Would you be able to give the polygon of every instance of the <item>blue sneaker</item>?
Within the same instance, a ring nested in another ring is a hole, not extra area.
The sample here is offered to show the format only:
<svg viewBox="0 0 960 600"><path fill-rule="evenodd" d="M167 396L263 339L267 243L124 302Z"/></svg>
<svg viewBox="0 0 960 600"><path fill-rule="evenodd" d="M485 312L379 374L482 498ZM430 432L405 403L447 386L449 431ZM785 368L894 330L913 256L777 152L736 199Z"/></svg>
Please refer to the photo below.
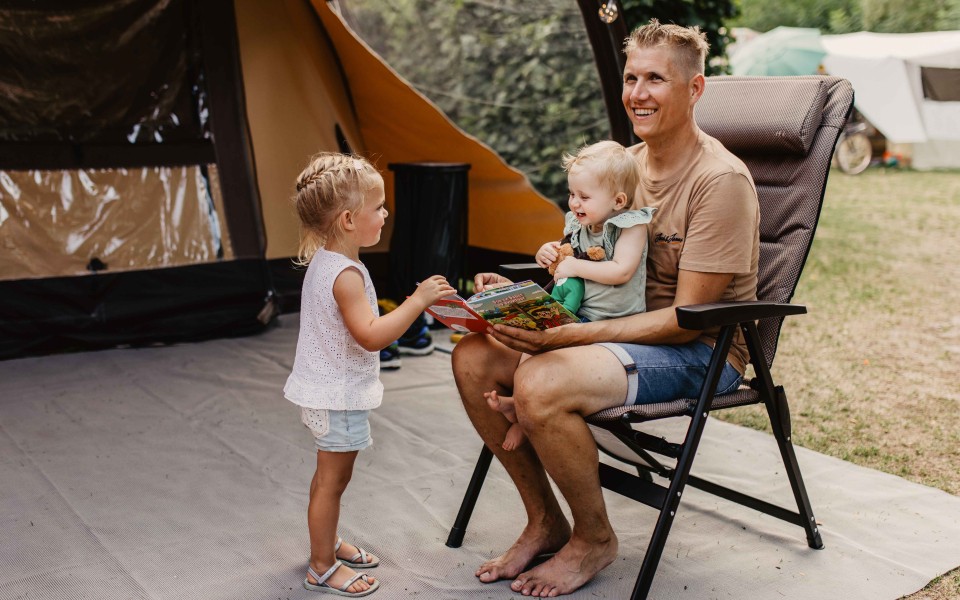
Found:
<svg viewBox="0 0 960 600"><path fill-rule="evenodd" d="M397 342L394 342L387 347L381 350L379 354L380 360L380 370L395 370L401 368L401 360Z"/></svg>
<svg viewBox="0 0 960 600"><path fill-rule="evenodd" d="M423 356L431 354L435 348L432 338L428 330L428 326L425 318L422 313L417 319L398 340L399 350L400 354L409 355Z"/></svg>

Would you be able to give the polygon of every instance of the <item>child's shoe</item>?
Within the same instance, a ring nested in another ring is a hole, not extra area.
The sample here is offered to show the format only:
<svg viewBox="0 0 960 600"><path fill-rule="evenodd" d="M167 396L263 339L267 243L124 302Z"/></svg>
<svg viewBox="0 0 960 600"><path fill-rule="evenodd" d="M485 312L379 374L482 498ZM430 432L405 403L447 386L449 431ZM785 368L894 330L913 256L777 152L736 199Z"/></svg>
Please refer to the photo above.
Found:
<svg viewBox="0 0 960 600"><path fill-rule="evenodd" d="M428 329L427 321L422 313L398 340L399 348L399 352L402 354L422 356L431 354L436 349Z"/></svg>
<svg viewBox="0 0 960 600"><path fill-rule="evenodd" d="M401 362L399 349L397 341L380 351L380 370L395 370L401 368Z"/></svg>

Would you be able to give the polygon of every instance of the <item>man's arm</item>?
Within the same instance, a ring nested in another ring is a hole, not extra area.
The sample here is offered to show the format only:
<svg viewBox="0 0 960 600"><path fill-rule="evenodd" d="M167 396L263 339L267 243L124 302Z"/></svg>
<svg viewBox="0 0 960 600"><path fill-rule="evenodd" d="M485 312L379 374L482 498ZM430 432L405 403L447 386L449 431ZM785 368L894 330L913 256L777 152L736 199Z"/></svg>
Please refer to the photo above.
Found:
<svg viewBox="0 0 960 600"><path fill-rule="evenodd" d="M724 291L733 278L733 274L706 273L680 270L674 302L670 307L620 318L588 323L571 324L542 331L525 331L507 326L495 325L491 335L505 345L517 351L534 354L558 348L604 342L623 342L649 344L680 344L692 341L699 337L700 331L681 329L677 322L675 307L719 301Z"/></svg>

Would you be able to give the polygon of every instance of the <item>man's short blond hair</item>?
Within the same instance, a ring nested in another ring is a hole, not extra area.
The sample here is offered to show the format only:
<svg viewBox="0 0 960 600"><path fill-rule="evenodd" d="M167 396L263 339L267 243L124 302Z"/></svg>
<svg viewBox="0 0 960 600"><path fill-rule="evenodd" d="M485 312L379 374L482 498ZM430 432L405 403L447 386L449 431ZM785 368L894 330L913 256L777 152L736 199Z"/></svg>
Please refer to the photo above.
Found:
<svg viewBox="0 0 960 600"><path fill-rule="evenodd" d="M704 74L706 58L709 48L705 33L697 26L685 27L673 24L662 24L656 19L651 19L648 24L638 27L626 38L624 45L624 52L628 54L637 49L666 46L674 50L678 65L690 78L697 74Z"/></svg>

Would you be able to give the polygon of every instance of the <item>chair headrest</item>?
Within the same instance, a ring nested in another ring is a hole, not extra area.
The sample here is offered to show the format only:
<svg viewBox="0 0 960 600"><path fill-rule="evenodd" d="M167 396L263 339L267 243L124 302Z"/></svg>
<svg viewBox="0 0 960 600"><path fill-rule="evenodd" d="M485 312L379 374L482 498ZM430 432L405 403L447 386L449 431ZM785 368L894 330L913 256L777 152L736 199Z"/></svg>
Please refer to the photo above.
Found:
<svg viewBox="0 0 960 600"><path fill-rule="evenodd" d="M696 121L703 131L716 138L729 150L737 154L773 153L783 155L805 156L808 152L821 121L828 90L825 80L820 77L737 77L719 76L707 78L704 94L696 105Z"/></svg>

